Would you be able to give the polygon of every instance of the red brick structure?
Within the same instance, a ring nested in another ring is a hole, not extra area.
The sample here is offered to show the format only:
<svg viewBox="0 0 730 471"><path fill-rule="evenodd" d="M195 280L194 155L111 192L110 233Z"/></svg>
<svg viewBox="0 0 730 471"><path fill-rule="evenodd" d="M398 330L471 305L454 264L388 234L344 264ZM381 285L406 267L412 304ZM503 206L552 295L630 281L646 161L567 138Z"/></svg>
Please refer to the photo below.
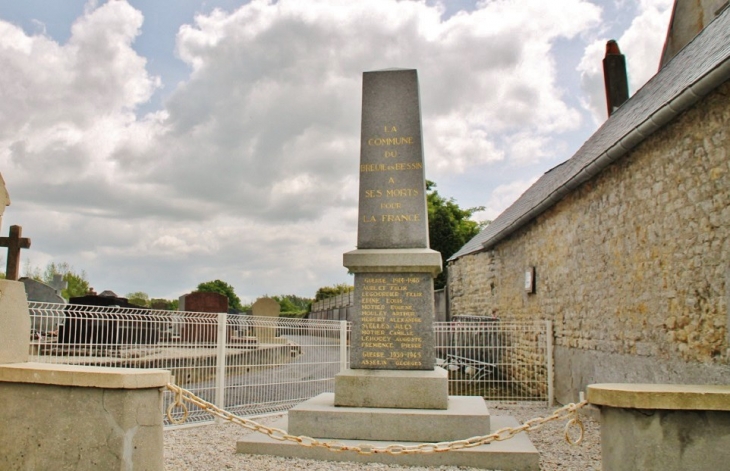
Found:
<svg viewBox="0 0 730 471"><path fill-rule="evenodd" d="M228 313L228 298L222 294L210 292L204 292L197 291L179 297L181 311L200 313L211 313L208 315L200 314L194 318L194 322L186 320L181 333L181 340L184 342L217 342L217 313ZM228 340L230 340L231 332L228 328L227 333Z"/></svg>

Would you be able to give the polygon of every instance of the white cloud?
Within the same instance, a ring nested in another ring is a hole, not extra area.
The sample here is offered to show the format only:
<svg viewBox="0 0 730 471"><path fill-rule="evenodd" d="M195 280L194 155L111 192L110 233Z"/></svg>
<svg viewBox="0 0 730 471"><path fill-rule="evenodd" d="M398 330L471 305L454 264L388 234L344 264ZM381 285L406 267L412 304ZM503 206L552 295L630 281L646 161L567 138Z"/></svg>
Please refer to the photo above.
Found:
<svg viewBox="0 0 730 471"><path fill-rule="evenodd" d="M477 220L493 220L513 203L533 184L537 181L538 177L534 177L530 179L523 179L511 181L510 183L497 186L492 192L485 206L485 210L475 214L474 218Z"/></svg>
<svg viewBox="0 0 730 471"><path fill-rule="evenodd" d="M146 61L132 47L143 23L143 15L123 0L90 6L73 25L70 39L63 45L42 34L29 36L17 27L0 20L0 161L15 207L27 212L27 225L45 245L39 249L87 269L97 288L124 291L149 290L152 296L170 296L181 286L192 287L208 278L228 279L243 297L283 291L310 295L319 285L342 280L341 253L354 246L357 217L357 175L362 71L398 66L419 69L428 178L462 174L496 164L517 167L554 157L560 134L573 130L580 124L580 113L565 102L556 77L553 46L560 38L574 38L597 24L601 10L585 0L488 1L445 19L441 9L421 2L281 0L277 2L254 0L229 13L219 10L197 15L193 24L179 27L176 54L191 67L191 75L170 94L162 110L138 118L135 113L162 84L147 72ZM520 180L493 191L486 216L492 218L530 183ZM119 290L118 279L133 287Z"/></svg>
<svg viewBox="0 0 730 471"><path fill-rule="evenodd" d="M26 36L18 27L0 21L0 61L4 64L0 77L0 161L6 174L12 175L12 186L18 202L59 205L93 212L94 207L103 212L116 212L108 206L120 197L115 188L105 183L119 177L112 161L108 158L127 133L127 127L135 125L134 109L149 98L160 82L145 71L146 60L135 53L130 47L142 23L142 15L124 2L111 2L88 12L74 23L70 40L62 46L43 35ZM88 197L89 191L99 191L92 199ZM89 184L89 188L72 188Z"/></svg>

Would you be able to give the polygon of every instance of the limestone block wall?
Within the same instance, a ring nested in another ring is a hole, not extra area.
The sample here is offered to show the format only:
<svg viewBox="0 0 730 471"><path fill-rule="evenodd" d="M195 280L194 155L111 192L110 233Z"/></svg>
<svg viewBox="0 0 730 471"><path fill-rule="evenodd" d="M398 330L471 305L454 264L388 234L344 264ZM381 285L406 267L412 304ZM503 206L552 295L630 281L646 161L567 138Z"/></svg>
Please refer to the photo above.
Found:
<svg viewBox="0 0 730 471"><path fill-rule="evenodd" d="M537 329L529 329L512 333L510 346L504 350L504 357L502 361L502 373L512 387L519 388L520 396L528 398L547 398L549 393L547 389L548 379L546 352L541 346L545 345L544 332Z"/></svg>
<svg viewBox="0 0 730 471"><path fill-rule="evenodd" d="M554 320L555 343L556 399L574 400L587 383L617 381L726 383L730 381L728 329L730 281L730 83L726 83L603 172L491 250L462 257L449 265L449 293L451 314L493 315L505 320ZM525 270L535 266L536 293L525 292Z"/></svg>

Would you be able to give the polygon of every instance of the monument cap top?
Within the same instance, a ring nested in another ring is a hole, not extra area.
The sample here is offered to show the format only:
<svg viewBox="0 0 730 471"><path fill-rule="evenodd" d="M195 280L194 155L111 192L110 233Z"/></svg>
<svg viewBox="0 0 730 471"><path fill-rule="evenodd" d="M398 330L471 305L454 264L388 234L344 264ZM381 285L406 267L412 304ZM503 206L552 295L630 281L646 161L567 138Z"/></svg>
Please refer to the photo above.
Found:
<svg viewBox="0 0 730 471"><path fill-rule="evenodd" d="M410 68L390 67L392 68L379 69L371 71L367 71L364 73L377 72L398 71L416 71L417 69Z"/></svg>

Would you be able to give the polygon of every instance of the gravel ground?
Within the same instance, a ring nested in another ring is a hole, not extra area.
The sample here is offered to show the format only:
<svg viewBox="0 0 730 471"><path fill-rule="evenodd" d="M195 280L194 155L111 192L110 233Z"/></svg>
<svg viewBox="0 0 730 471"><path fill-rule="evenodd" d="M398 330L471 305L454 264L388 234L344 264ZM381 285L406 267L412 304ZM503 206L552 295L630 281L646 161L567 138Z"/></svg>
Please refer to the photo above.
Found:
<svg viewBox="0 0 730 471"><path fill-rule="evenodd" d="M251 455L235 454L235 446L238 438L251 432L235 424L225 423L214 425L174 430L165 432L165 469L169 471L187 470L192 471L242 470L249 471L288 471L292 470L351 471L385 470L422 471L430 470L449 471L468 471L476 468L450 467L416 467L319 461ZM563 430L565 423L551 422L540 429L529 433L530 438L540 453L540 467L542 471L597 471L601 469L600 438L598 422L588 417L582 417L585 428L584 441L576 447L566 443ZM490 406L491 415L512 415L522 423L532 418L550 415L555 409L536 405ZM268 417L258 421L265 424L271 423L276 417Z"/></svg>

